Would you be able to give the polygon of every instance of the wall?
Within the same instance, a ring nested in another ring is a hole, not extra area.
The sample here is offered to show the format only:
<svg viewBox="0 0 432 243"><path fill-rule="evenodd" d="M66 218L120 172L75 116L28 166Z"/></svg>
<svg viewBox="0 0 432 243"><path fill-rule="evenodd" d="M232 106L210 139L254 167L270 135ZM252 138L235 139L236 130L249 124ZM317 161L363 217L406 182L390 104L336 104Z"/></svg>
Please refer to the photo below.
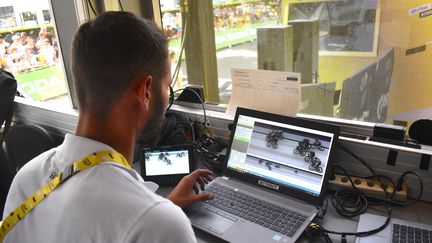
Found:
<svg viewBox="0 0 432 243"><path fill-rule="evenodd" d="M389 110L390 114L396 114L408 111L432 106L431 98L432 88L431 80L432 76L432 43L428 44L425 51L407 56L405 54L406 50L420 46L432 41L432 16L420 18L418 14L408 15L408 9L410 9L431 2L424 0L411 1L398 0L394 1L384 1L383 4L383 19L382 30L380 38L380 49L386 49L390 46L395 46L395 68L393 74L393 82L390 93ZM396 8L395 5L403 5L405 9Z"/></svg>

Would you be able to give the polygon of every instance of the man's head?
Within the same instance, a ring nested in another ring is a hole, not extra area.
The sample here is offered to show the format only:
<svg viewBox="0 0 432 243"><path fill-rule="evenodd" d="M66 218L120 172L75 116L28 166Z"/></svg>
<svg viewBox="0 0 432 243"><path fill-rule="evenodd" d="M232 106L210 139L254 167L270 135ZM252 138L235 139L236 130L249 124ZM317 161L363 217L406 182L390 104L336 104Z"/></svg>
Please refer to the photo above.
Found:
<svg viewBox="0 0 432 243"><path fill-rule="evenodd" d="M150 104L151 114L147 122L147 128L154 123L160 123L168 102L167 91L169 85L170 67L168 57L167 39L158 27L151 22L126 12L106 12L95 19L84 24L76 31L72 46L72 68L77 96L81 112L90 114L101 119L105 118L119 102L130 88L138 83L150 80L148 84L151 94Z"/></svg>
<svg viewBox="0 0 432 243"><path fill-rule="evenodd" d="M13 34L12 40L14 43L18 43L20 40L20 35L19 34L15 34L14 36Z"/></svg>
<svg viewBox="0 0 432 243"><path fill-rule="evenodd" d="M25 41L27 38L27 33L25 32L21 32L20 36L21 40L21 41Z"/></svg>

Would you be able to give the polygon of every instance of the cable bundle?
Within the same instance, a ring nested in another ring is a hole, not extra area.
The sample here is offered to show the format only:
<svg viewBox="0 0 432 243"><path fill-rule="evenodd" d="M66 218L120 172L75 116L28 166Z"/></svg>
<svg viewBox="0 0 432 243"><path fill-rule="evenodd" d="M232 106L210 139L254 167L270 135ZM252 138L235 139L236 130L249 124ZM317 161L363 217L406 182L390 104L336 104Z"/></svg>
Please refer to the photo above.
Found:
<svg viewBox="0 0 432 243"><path fill-rule="evenodd" d="M346 243L346 236L355 236L359 237L368 236L379 232L385 228L390 221L392 207L393 205L400 206L408 206L413 204L420 200L423 194L423 181L420 174L414 171L408 171L403 173L398 179L396 183L395 183L388 177L378 174L362 159L344 147L339 145L340 148L360 162L370 171L372 175L367 177L357 176L359 177L378 180L383 191L385 199L373 199L366 196L357 188L351 177L343 167L336 165L333 166L333 168L342 172L349 180L353 188L351 190L347 189L336 191L331 202L339 215L350 218L357 216L365 212L369 205L378 206L385 206L387 209L387 218L383 225L373 230L361 232L340 232L326 229L321 226L313 226L315 234L323 234L320 236L325 238L326 242L331 242L327 234L338 234L342 236L341 241ZM418 179L420 188L420 192L415 200L408 202L402 202L394 200L394 197L397 190L401 188L404 180L408 174L415 175ZM393 192L388 193L385 186L385 183L393 185Z"/></svg>

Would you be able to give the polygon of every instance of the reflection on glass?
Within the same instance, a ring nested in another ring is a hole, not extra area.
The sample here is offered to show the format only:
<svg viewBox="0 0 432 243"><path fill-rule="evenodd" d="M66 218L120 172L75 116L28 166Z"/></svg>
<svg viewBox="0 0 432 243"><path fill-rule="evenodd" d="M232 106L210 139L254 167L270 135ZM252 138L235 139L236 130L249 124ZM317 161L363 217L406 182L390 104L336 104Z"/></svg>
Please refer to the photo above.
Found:
<svg viewBox="0 0 432 243"><path fill-rule="evenodd" d="M303 3L299 2L290 4L289 13L289 20L302 20L307 19L320 21L320 50L325 51L367 52L372 52L375 44L375 23L377 8L377 0L349 0L347 1L337 1L313 2Z"/></svg>
<svg viewBox="0 0 432 243"><path fill-rule="evenodd" d="M405 121L409 123L418 119L431 117L430 79L432 75L431 38L430 31L432 27L432 5L416 1L344 0L288 0L284 1L256 0L245 1L227 0L213 0L213 22L215 30L215 40L216 46L218 82L221 103L228 103L232 92L230 68L243 68L258 69L263 62L262 68L276 69L285 57L283 65L285 71L293 71L302 73L301 99L298 113L340 118L350 120L386 123ZM282 29L292 28L292 40L283 44L274 36L261 43L268 48L261 52L258 46L261 42L260 36L257 37L257 28L271 29L272 25ZM172 0L173 10L164 18L169 19L171 29L180 18L177 1ZM175 30L171 30L172 43L180 42ZM309 21L311 28L305 28ZM183 75L186 73L182 63ZM267 54L260 59L262 53Z"/></svg>
<svg viewBox="0 0 432 243"><path fill-rule="evenodd" d="M2 1L0 4L0 17L1 21L0 38L0 51L1 67L9 72L13 73L18 82L18 90L22 96L33 100L54 103L61 106L65 105L70 106L67 92L68 92L59 51L60 51L48 0L27 1L21 0L19 1Z"/></svg>

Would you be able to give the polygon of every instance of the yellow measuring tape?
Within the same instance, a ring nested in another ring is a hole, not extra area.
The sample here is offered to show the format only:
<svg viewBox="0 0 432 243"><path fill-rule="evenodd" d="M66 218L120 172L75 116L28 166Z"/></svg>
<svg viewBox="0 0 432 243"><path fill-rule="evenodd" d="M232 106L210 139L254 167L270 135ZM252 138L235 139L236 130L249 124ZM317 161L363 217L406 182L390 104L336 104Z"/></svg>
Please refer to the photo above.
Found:
<svg viewBox="0 0 432 243"><path fill-rule="evenodd" d="M90 154L83 158L72 163L72 165L62 172L52 180L41 188L35 193L28 198L20 206L7 216L3 222L0 222L0 243L1 243L8 232L34 208L44 199L56 188L63 183L72 176L77 173L84 170L94 166L102 162L115 162L120 164L128 168L131 168L128 162L124 156L119 153L115 151L102 151Z"/></svg>

